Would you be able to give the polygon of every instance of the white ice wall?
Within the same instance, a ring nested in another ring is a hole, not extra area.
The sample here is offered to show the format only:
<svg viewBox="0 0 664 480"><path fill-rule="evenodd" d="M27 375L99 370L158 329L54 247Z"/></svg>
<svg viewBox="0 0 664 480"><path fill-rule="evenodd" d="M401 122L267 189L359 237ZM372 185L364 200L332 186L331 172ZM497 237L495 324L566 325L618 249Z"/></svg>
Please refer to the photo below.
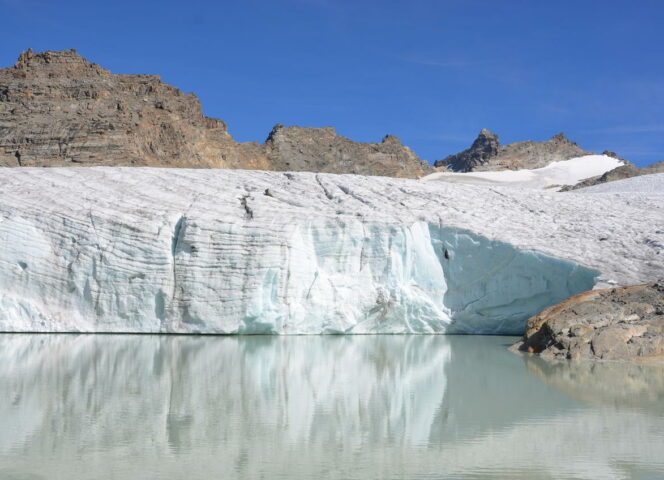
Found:
<svg viewBox="0 0 664 480"><path fill-rule="evenodd" d="M250 172L98 168L90 169L5 169L0 180L0 331L170 332L200 333L519 333L526 318L563 298L592 287L598 275L600 282L633 283L662 271L660 257L652 257L653 242L643 241L659 231L650 232L662 210L661 199L542 193L526 199L519 192L368 177ZM624 238L616 238L610 228L618 230Z"/></svg>
<svg viewBox="0 0 664 480"><path fill-rule="evenodd" d="M133 238L133 227L96 221L89 238L69 242L47 237L22 219L11 219L0 224L4 232L0 258L4 273L0 278L2 304L1 331L62 331L303 334L332 333L520 333L527 317L568 296L592 288L597 271L486 239L469 232L417 222L408 226L368 224L356 220L298 221L282 235L256 231L246 226L220 223L202 226L183 217L176 221L170 246L164 230L153 239L119 240Z"/></svg>

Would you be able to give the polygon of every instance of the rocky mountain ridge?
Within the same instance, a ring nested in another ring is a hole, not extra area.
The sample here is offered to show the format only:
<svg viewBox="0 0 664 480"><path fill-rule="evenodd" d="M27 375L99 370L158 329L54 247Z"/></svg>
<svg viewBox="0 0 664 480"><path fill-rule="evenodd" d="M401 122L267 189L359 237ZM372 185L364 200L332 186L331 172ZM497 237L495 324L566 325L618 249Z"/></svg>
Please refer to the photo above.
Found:
<svg viewBox="0 0 664 480"><path fill-rule="evenodd" d="M416 178L433 170L395 137L387 136L381 143L360 143L336 134L333 128L308 128L276 126L265 143L234 141L223 121L203 115L200 103L194 94L185 94L178 89L162 82L158 76L115 74L85 59L73 50L36 53L30 50L22 53L13 67L0 69L0 166L143 166L277 170L309 170L333 173L348 173Z"/></svg>
<svg viewBox="0 0 664 480"><path fill-rule="evenodd" d="M482 129L471 147L461 152L447 157L434 163L434 167L443 167L456 172L487 171L531 169L543 167L554 161L559 161L593 154L593 152L585 151L575 143L571 141L562 133L553 136L550 140L539 142L530 140L504 145L500 144L498 135L486 129Z"/></svg>
<svg viewBox="0 0 664 480"><path fill-rule="evenodd" d="M235 141L222 120L206 117L202 112L200 101L193 93L185 94L154 75L114 74L77 54L75 50L36 52L29 50L22 53L13 67L0 69L0 166L134 166L249 169L284 171L305 171L416 178L432 173L434 169L392 135L386 135L380 143L361 143L337 134L333 127L321 128L275 125L264 143ZM544 142L526 141L501 145L496 134L483 129L470 148L436 162L435 167L457 172L533 169L543 167L552 162L590 154L561 133ZM625 166L567 188L572 189L664 170L663 163L640 169L626 162Z"/></svg>

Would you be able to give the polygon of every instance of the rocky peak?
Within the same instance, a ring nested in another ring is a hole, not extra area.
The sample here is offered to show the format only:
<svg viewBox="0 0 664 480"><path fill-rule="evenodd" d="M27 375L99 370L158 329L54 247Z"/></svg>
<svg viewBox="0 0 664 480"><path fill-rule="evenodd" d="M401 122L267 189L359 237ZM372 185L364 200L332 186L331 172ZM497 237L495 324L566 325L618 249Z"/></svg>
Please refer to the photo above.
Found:
<svg viewBox="0 0 664 480"><path fill-rule="evenodd" d="M463 151L455 155L451 155L441 161L436 161L434 165L437 167L445 167L451 170L461 172L466 172L471 171L488 162L497 155L500 145L498 136L487 129L483 128L469 149Z"/></svg>
<svg viewBox="0 0 664 480"><path fill-rule="evenodd" d="M432 168L420 159L394 135L386 135L380 143L366 143L354 142L348 138L337 134L333 127L316 128L312 127L286 126L278 124L272 130L265 143L266 155L276 170L297 171L307 171L331 173L350 173L364 175L379 175L411 178L419 177L431 172Z"/></svg>
<svg viewBox="0 0 664 480"><path fill-rule="evenodd" d="M483 138L492 138L498 141L498 136L489 130L483 127L478 135L478 139Z"/></svg>
<svg viewBox="0 0 664 480"><path fill-rule="evenodd" d="M482 129L480 133L469 149L435 162L435 167L444 167L457 172L528 169L541 168L552 162L593 154L583 150L574 142L570 141L564 133L555 134L549 141L537 142L531 140L504 145L500 145L498 136L486 129Z"/></svg>
<svg viewBox="0 0 664 480"><path fill-rule="evenodd" d="M384 136L381 142L381 143L385 144L389 144L401 146L402 144L400 140L397 136L388 134Z"/></svg>
<svg viewBox="0 0 664 480"><path fill-rule="evenodd" d="M474 151L485 157L489 157L493 155L497 152L500 145L499 139L497 135L488 130L483 128L476 139L471 146L470 150Z"/></svg>
<svg viewBox="0 0 664 480"><path fill-rule="evenodd" d="M35 53L30 47L28 50L21 53L14 65L14 69L25 72L40 74L53 74L55 71L61 74L72 73L79 75L84 75L86 70L92 73L100 74L103 73L111 73L99 66L88 61L77 53L75 49L60 51L48 51Z"/></svg>
<svg viewBox="0 0 664 480"><path fill-rule="evenodd" d="M337 134L333 127L318 128L275 125L264 144L234 142L223 121L204 116L198 98L162 82L158 76L115 74L85 59L74 50L35 52L30 49L21 53L14 67L0 69L0 166L59 166L126 165L202 168L227 168L313 171L406 177L419 177L433 170L395 137L387 135L381 143L358 143Z"/></svg>
<svg viewBox="0 0 664 480"><path fill-rule="evenodd" d="M561 132L561 133L555 135L551 137L550 141L558 143L571 143L566 134Z"/></svg>
<svg viewBox="0 0 664 480"><path fill-rule="evenodd" d="M206 167L232 166L236 161L233 151L227 151L234 143L222 122L204 117L198 99L162 82L156 75L118 75L88 61L73 50L38 52L29 50L22 53L14 67L0 69L0 165L9 166L124 165L144 165Z"/></svg>

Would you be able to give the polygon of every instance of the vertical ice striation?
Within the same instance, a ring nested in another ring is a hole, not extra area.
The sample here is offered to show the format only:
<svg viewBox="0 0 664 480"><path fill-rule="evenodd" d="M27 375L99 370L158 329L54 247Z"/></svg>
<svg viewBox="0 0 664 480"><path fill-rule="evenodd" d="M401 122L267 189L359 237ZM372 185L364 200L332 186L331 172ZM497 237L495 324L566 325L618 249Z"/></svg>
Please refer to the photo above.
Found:
<svg viewBox="0 0 664 480"><path fill-rule="evenodd" d="M132 238L129 225L107 225L91 219L90 242L47 238L34 225L24 225L19 218L0 223L1 240L10 237L7 228L12 228L11 241L2 242L0 258L5 274L0 279L3 313L0 322L3 331L94 331L273 334L364 333L520 333L527 317L568 296L592 288L597 272L571 263L484 238L467 231L420 222L407 226L366 223L356 220L299 221L283 237L231 223L204 225L181 216L174 221L170 240L165 234L155 245L125 244L110 237ZM124 256L140 263L122 262Z"/></svg>
<svg viewBox="0 0 664 480"><path fill-rule="evenodd" d="M535 193L370 177L230 171L198 171L159 169L92 168L88 169L6 169L0 177L0 331L188 333L224 334L521 333L526 319L546 307L601 282L633 283L661 272L662 262L655 253L664 197L624 193L618 196Z"/></svg>
<svg viewBox="0 0 664 480"><path fill-rule="evenodd" d="M280 241L251 234L242 241L232 241L231 234L217 242L218 248L213 250L197 249L196 263L207 267L198 269L192 261L191 247L181 247L176 253L176 296L171 307L173 314L169 331L194 331L226 333L278 334L357 333L521 333L528 317L569 296L592 288L598 272L535 252L517 249L503 242L492 241L467 231L420 222L405 226L365 223L357 220L304 221L293 225L286 239ZM194 231L185 227L182 244L206 244L193 236ZM240 229L233 235L248 235Z"/></svg>

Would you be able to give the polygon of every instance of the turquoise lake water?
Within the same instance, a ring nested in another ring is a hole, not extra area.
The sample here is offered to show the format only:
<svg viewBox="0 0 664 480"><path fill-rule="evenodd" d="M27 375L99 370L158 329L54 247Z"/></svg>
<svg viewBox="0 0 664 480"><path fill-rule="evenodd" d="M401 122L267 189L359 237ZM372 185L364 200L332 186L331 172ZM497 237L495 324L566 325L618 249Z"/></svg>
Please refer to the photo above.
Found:
<svg viewBox="0 0 664 480"><path fill-rule="evenodd" d="M127 335L16 335L0 335L0 479L365 479L558 478L581 479L664 479L664 367L612 364L570 363L550 364L506 351L516 337L458 336L259 336L225 337Z"/></svg>

